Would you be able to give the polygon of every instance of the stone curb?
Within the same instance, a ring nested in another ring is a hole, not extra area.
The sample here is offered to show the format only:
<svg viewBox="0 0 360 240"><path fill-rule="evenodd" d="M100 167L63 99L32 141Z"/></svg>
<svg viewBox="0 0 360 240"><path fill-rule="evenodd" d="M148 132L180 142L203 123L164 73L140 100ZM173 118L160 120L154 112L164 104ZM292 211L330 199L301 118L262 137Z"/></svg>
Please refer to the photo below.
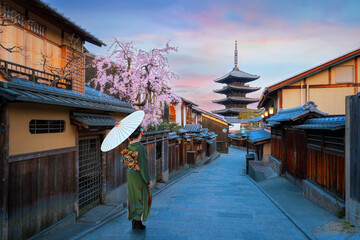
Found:
<svg viewBox="0 0 360 240"><path fill-rule="evenodd" d="M316 240L318 239L305 228L294 219L290 216L290 215L285 209L281 207L279 203L277 202L260 187L256 182L247 175L245 175L265 196L284 214L304 235L310 240Z"/></svg>
<svg viewBox="0 0 360 240"><path fill-rule="evenodd" d="M121 216L127 212L127 210L124 210L108 217L101 222L93 226L78 234L71 238L69 239L74 240L80 239L82 238L99 228L105 224L115 219L116 218ZM183 176L178 179L175 180L167 185L161 189L160 189L154 193L153 192L153 196L155 196L179 181L187 177L193 173L193 172L198 170L198 168L194 168L194 169L190 171L190 172Z"/></svg>

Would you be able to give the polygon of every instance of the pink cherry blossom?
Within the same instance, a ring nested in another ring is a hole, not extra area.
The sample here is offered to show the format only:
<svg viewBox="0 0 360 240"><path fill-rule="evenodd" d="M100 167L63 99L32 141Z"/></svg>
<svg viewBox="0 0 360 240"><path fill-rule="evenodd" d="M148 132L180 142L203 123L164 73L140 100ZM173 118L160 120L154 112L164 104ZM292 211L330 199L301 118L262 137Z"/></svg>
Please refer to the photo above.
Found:
<svg viewBox="0 0 360 240"><path fill-rule="evenodd" d="M121 43L115 39L109 48L109 54L106 56L97 56L94 61L94 66L97 70L97 76L93 81L99 86L101 91L105 91L122 100L131 103L135 109L142 110L146 113L142 124L145 129L150 124L157 125L161 123L165 104L169 105L171 102L180 103L181 99L173 92L169 86L169 82L178 76L169 70L168 58L165 56L171 52L176 52L178 48L170 46L168 42L165 47L160 49L153 49L150 51L145 51L141 49L137 50L131 42Z"/></svg>

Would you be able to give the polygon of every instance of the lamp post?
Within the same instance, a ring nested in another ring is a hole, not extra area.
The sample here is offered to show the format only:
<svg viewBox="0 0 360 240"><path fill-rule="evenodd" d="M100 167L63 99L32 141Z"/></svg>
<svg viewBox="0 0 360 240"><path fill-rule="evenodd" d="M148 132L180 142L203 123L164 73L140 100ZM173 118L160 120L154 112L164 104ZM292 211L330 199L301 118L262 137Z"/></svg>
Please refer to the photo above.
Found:
<svg viewBox="0 0 360 240"><path fill-rule="evenodd" d="M244 126L242 124L240 130L241 136L243 136L245 134L246 130Z"/></svg>

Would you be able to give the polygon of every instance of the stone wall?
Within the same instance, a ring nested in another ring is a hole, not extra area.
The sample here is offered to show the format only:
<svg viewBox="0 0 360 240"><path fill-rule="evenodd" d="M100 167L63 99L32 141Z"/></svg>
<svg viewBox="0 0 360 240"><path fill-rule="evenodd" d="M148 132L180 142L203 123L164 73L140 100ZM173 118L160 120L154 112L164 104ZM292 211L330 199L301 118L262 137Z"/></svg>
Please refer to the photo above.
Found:
<svg viewBox="0 0 360 240"><path fill-rule="evenodd" d="M270 154L268 162L271 168L280 176L281 174L281 169L282 163L274 157L271 155Z"/></svg>
<svg viewBox="0 0 360 240"><path fill-rule="evenodd" d="M314 184L307 180L303 180L302 183L302 189L303 195L311 201L322 207L337 216L339 211L343 216L345 213L345 207L344 203L336 199L332 196L330 195Z"/></svg>

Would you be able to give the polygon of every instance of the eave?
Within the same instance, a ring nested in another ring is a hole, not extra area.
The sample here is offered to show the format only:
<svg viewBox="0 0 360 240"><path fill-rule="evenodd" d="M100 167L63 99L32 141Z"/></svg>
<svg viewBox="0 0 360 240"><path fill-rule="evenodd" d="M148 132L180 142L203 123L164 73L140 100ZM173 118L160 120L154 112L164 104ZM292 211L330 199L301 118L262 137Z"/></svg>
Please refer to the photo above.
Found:
<svg viewBox="0 0 360 240"><path fill-rule="evenodd" d="M224 94L228 92L241 92L248 93L256 91L262 88L258 87L254 87L242 86L233 86L229 85L231 86L225 86L224 88L215 90L212 92Z"/></svg>
<svg viewBox="0 0 360 240"><path fill-rule="evenodd" d="M75 37L78 37L83 40L98 46L106 46L106 44L82 28L73 22L68 18L51 7L47 4L40 0L26 0L28 1L20 0L13 0L17 3L26 9L32 12L36 15L40 17L44 20L49 22L55 26L61 29L70 34L75 34Z"/></svg>
<svg viewBox="0 0 360 240"><path fill-rule="evenodd" d="M229 97L227 98L226 98L218 100L213 100L214 103L222 104L239 103L252 103L257 102L260 100L258 99L253 98L239 97Z"/></svg>
<svg viewBox="0 0 360 240"><path fill-rule="evenodd" d="M351 52L341 56L322 64L294 76L272 85L266 88L260 101L258 105L258 109L264 106L265 99L268 95L268 94L278 90L286 86L290 85L303 79L311 76L335 66L345 62L354 58L360 56L360 49L358 49Z"/></svg>

